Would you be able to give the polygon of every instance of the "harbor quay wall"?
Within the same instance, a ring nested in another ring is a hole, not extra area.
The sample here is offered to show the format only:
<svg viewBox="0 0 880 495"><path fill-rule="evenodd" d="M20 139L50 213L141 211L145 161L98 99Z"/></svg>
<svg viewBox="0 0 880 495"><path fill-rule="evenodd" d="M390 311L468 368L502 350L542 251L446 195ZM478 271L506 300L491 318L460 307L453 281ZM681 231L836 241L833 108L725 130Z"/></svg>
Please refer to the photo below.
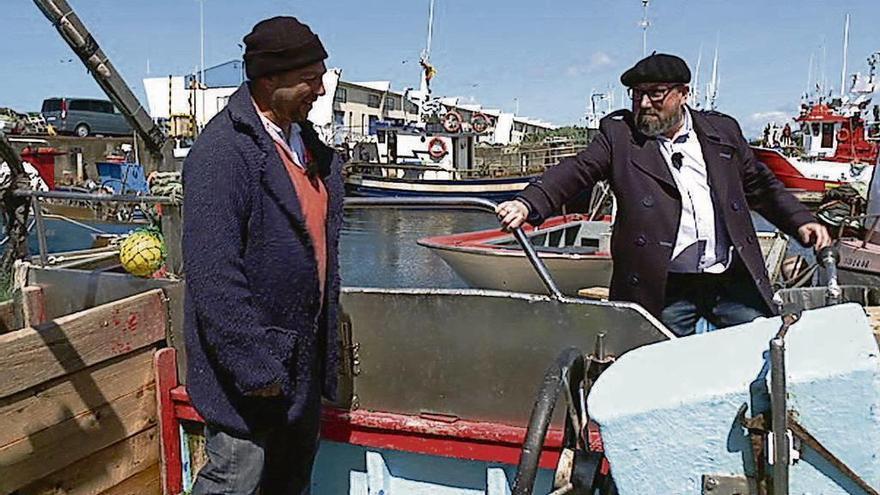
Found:
<svg viewBox="0 0 880 495"><path fill-rule="evenodd" d="M13 147L20 153L26 146L39 147L53 147L59 152L55 159L55 179L57 184L69 185L76 180L77 168L77 154L82 154L83 171L87 177L97 181L98 173L95 163L105 161L107 156L119 153L119 148L124 144L132 145L133 139L129 137L109 137L99 136L82 138L74 136L22 135L9 136Z"/></svg>

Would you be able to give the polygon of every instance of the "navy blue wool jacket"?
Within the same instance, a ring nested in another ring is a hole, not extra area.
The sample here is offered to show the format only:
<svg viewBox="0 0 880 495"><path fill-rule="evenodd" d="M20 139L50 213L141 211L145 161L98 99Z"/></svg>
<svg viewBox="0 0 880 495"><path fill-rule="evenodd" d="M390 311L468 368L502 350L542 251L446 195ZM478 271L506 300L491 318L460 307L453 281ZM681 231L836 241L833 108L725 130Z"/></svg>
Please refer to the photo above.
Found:
<svg viewBox="0 0 880 495"><path fill-rule="evenodd" d="M343 187L340 158L319 140L310 124L303 125L303 140L315 158L329 196L327 223L327 283L322 305L314 251L294 186L270 136L265 130L253 104L247 82L231 96L227 107L209 122L191 150L183 166L184 194L183 249L186 276L185 335L188 362L186 382L193 404L209 424L244 435L298 420L309 401L318 401L321 394L332 400L336 394L338 302L339 298L338 241L342 218ZM249 393L276 383L282 387L282 397L258 398Z"/></svg>

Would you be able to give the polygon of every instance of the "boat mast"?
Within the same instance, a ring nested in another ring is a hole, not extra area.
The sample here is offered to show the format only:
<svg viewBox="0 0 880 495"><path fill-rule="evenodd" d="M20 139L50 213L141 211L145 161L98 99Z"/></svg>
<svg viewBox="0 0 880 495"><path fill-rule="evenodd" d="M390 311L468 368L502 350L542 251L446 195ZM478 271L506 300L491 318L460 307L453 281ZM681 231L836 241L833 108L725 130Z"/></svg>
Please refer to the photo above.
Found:
<svg viewBox="0 0 880 495"><path fill-rule="evenodd" d="M699 76L701 68L702 52L702 43L701 43L698 54L698 58L695 69L694 78L690 95L690 105L694 107L695 109L699 109L700 105Z"/></svg>
<svg viewBox="0 0 880 495"><path fill-rule="evenodd" d="M421 76L420 91L426 100L430 93L430 88L428 84L427 74L423 64L430 64L430 55L432 42L435 0L430 0L429 5L428 24L426 46L421 55Z"/></svg>
<svg viewBox="0 0 880 495"><path fill-rule="evenodd" d="M811 52L809 60L808 73L808 77L807 81L806 90L804 94L804 100L809 101L812 88L813 67L814 61L814 54L815 53Z"/></svg>
<svg viewBox="0 0 880 495"><path fill-rule="evenodd" d="M643 17L640 23L640 25L643 31L643 57L647 56L647 33L650 23L648 19L648 12L649 0L642 0L643 10Z"/></svg>
<svg viewBox="0 0 880 495"><path fill-rule="evenodd" d="M718 44L716 43L714 58L713 62L712 77L710 82L707 86L707 93L706 98L708 110L715 110L718 87Z"/></svg>
<svg viewBox="0 0 880 495"><path fill-rule="evenodd" d="M845 93L846 79L847 59L849 28L850 17L848 13L846 16L844 33L843 48L843 59L841 75L840 95L843 97Z"/></svg>

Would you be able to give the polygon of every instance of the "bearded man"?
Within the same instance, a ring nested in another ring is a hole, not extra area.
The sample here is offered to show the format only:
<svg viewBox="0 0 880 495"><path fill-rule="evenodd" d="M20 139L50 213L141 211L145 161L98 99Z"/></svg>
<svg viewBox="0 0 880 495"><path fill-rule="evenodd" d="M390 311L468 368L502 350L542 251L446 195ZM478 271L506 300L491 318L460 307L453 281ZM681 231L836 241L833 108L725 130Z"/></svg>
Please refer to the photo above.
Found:
<svg viewBox="0 0 880 495"><path fill-rule="evenodd" d="M609 298L639 303L679 336L694 334L698 319L704 318L717 328L743 323L775 313L770 283L749 211L753 209L784 232L819 250L831 243L829 233L762 163L757 161L736 120L722 113L697 111L686 106L691 74L684 60L674 55L653 53L622 74L621 81L629 90L632 101L631 110L620 110L602 118L597 136L584 151L555 165L511 201L500 204L496 211L505 228L516 228L524 222L539 225L582 191L591 189L597 181L609 180L618 202L618 211L612 238L613 273Z"/></svg>
<svg viewBox="0 0 880 495"><path fill-rule="evenodd" d="M187 387L194 405L206 422L207 463L199 472L192 491L194 495L227 493L272 495L309 493L311 471L318 444L321 397L334 398L336 381L339 280L337 249L342 213L341 161L332 150L321 142L307 117L316 99L326 93L323 84L327 54L319 39L308 27L292 17L276 17L259 22L244 39L247 80L230 98L228 104L204 129L185 161L183 171L185 188L183 234L184 261L186 270L185 335L187 354Z"/></svg>

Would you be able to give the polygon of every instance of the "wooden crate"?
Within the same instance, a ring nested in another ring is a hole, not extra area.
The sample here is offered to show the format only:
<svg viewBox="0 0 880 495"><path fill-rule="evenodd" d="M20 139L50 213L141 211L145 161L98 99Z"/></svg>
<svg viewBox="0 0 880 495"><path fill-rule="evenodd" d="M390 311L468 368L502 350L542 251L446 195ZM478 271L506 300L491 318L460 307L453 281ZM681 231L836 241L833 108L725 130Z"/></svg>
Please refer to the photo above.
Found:
<svg viewBox="0 0 880 495"><path fill-rule="evenodd" d="M159 478L159 448L153 354L164 342L168 323L167 302L161 290L157 289L43 322L44 313L40 313L42 290L26 291L31 300L17 318L32 325L0 335L0 457L0 493L94 495L108 493L162 493Z"/></svg>

